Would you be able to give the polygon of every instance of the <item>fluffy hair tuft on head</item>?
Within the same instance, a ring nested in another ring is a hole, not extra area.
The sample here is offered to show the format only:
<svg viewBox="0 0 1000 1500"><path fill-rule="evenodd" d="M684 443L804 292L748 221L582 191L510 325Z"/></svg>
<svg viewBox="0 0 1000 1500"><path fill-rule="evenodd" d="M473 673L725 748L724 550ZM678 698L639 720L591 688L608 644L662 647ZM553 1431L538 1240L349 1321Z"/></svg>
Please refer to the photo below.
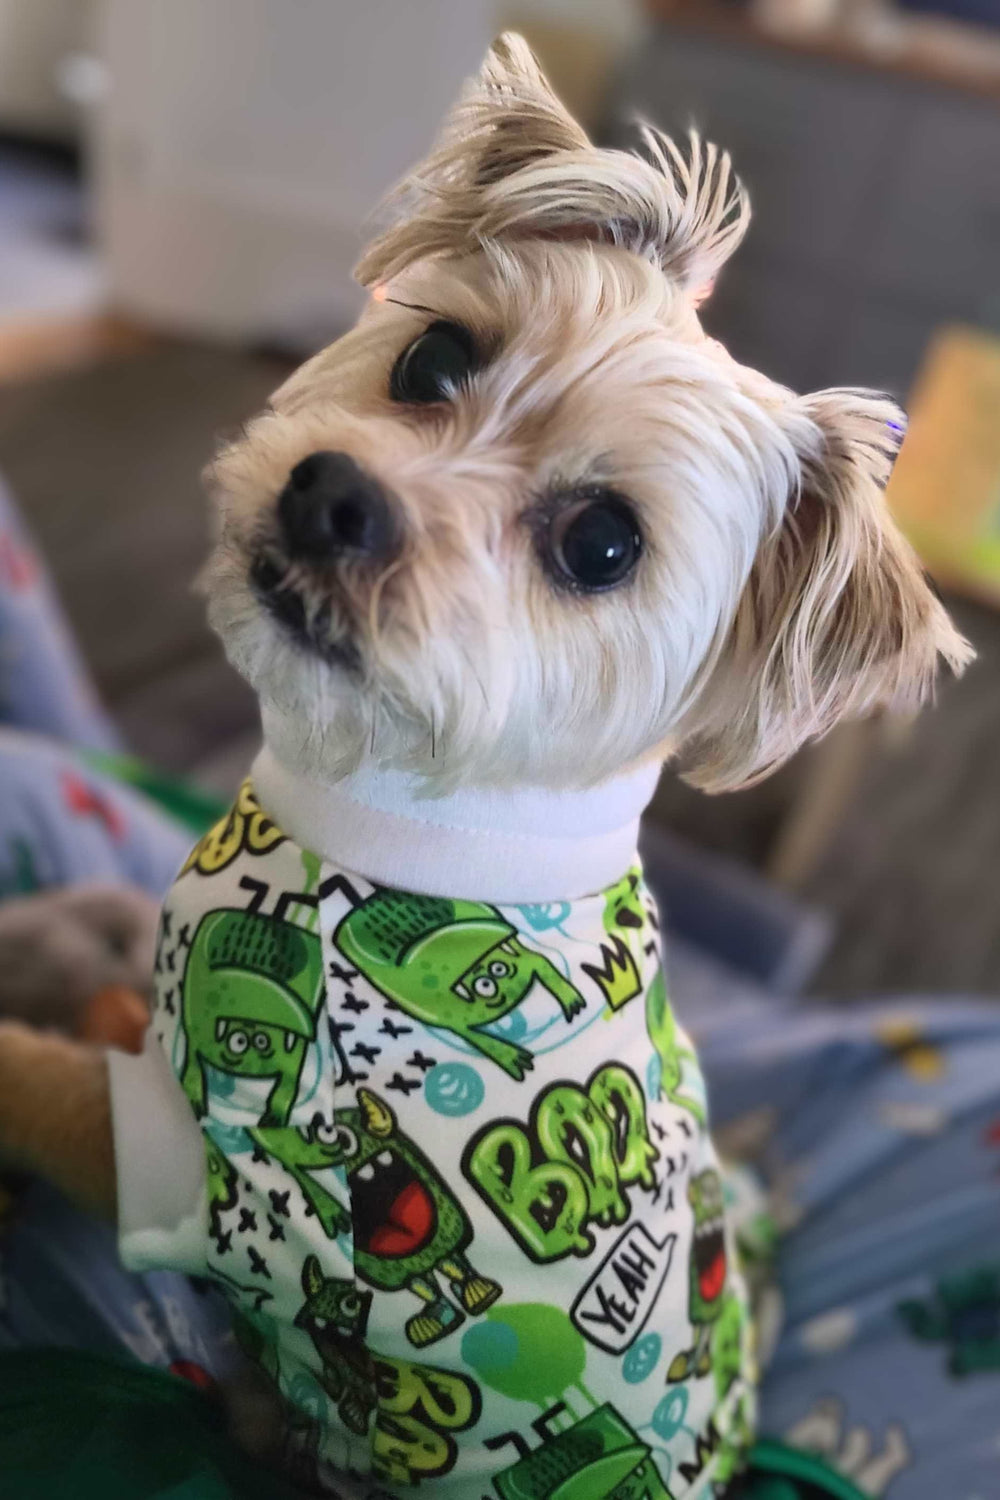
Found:
<svg viewBox="0 0 1000 1500"><path fill-rule="evenodd" d="M639 127L645 154L596 148L554 95L529 48L520 37L507 34L496 41L479 76L452 111L431 154L388 200L392 225L368 247L355 272L364 285L390 280L419 258L474 251L484 240L500 241L528 237L590 240L617 246L648 259L684 288L697 288L711 281L738 245L749 225L749 203L726 154L691 131L686 154L668 137L648 124Z"/></svg>

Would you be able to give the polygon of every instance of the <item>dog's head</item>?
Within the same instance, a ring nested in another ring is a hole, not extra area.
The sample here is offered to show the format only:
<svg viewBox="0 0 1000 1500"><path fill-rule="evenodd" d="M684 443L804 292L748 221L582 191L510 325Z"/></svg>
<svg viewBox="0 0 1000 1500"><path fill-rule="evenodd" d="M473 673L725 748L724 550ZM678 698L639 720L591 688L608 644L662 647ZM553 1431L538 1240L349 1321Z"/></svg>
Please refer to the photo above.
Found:
<svg viewBox="0 0 1000 1500"><path fill-rule="evenodd" d="M745 231L749 209L726 156L692 138L685 151L648 129L642 155L595 149L554 97L522 41L507 36L496 45L431 155L396 194L394 223L368 248L357 274L373 295L356 328L293 375L211 472L221 508L221 537L206 577L212 619L233 659L283 726L283 748L304 770L330 778L366 759L423 773L431 790L460 784L582 786L651 757L684 750L692 779L716 789L762 775L841 717L882 703L915 704L929 692L940 656L959 668L969 655L886 513L881 494L903 432L903 415L884 397L840 389L799 398L734 360L702 331L696 305Z"/></svg>

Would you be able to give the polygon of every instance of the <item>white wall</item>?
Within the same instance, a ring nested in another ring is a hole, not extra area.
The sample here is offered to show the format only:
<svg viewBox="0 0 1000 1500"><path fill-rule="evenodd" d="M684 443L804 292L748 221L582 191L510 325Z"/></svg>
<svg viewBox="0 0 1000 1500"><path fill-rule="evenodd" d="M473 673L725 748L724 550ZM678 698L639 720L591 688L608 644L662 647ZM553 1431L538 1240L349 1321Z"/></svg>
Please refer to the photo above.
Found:
<svg viewBox="0 0 1000 1500"><path fill-rule="evenodd" d="M0 0L0 128L56 139L74 137L78 123L75 110L61 93L57 81L58 69L65 56L86 44L91 8L87 0Z"/></svg>
<svg viewBox="0 0 1000 1500"><path fill-rule="evenodd" d="M631 39L639 24L639 10L636 0L510 0L499 5L499 16L524 17L526 22L534 19L543 23L565 23L603 33L611 40L622 41Z"/></svg>
<svg viewBox="0 0 1000 1500"><path fill-rule="evenodd" d="M168 0L102 0L99 46L109 69L110 92L95 122L94 151L101 228L117 303L145 319L176 328L240 336L301 335L306 343L318 343L355 313L359 296L350 279L363 220L385 190L424 150L462 79L476 68L495 26L492 0Z"/></svg>

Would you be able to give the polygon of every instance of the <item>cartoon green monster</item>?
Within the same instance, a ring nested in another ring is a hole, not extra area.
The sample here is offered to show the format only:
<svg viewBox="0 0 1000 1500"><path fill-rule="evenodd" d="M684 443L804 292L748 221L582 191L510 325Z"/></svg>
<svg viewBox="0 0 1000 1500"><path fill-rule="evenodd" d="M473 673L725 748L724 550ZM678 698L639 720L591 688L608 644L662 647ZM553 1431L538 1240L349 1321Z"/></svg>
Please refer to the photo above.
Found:
<svg viewBox="0 0 1000 1500"><path fill-rule="evenodd" d="M632 865L621 879L605 891L604 927L609 934L619 929L638 934L645 930L650 920L643 898L642 872L638 865Z"/></svg>
<svg viewBox="0 0 1000 1500"><path fill-rule="evenodd" d="M715 1168L708 1168L692 1178L688 1186L688 1198L694 1217L693 1234L689 1265L689 1319L696 1333L693 1348L677 1352L667 1370L667 1382L683 1381L693 1374L700 1377L708 1374L712 1368L711 1337L713 1326L724 1312L727 1277L727 1255L724 1230L722 1181Z"/></svg>
<svg viewBox="0 0 1000 1500"><path fill-rule="evenodd" d="M204 915L195 931L183 978L182 1022L187 1048L181 1083L199 1119L207 1109L207 1066L242 1077L274 1078L261 1125L286 1124L294 1104L308 1047L316 1033L316 1015L324 994L322 950L318 936L277 917L236 909L219 909Z"/></svg>
<svg viewBox="0 0 1000 1500"><path fill-rule="evenodd" d="M315 1121L306 1132L288 1128L252 1130L252 1139L291 1171L329 1237L347 1227L352 1228L355 1272L368 1285L386 1292L407 1288L426 1305L405 1324L406 1337L417 1347L426 1347L461 1325L467 1315L483 1314L501 1295L501 1286L476 1272L464 1254L472 1240L472 1228L467 1216L429 1160L409 1138L398 1131L394 1112L376 1095L360 1087L357 1107L336 1110L332 1128ZM346 1173L351 1202L351 1218L310 1173L341 1166ZM437 1281L436 1271L448 1277L461 1310L448 1302Z"/></svg>
<svg viewBox="0 0 1000 1500"><path fill-rule="evenodd" d="M208 1193L210 1234L214 1237L222 1233L222 1213L235 1205L237 1201L236 1181L237 1177L236 1170L207 1134L204 1138L206 1149L206 1168Z"/></svg>
<svg viewBox="0 0 1000 1500"><path fill-rule="evenodd" d="M1000 1264L985 1266L941 1280L936 1286L934 1297L926 1302L913 1299L899 1303L897 1310L912 1336L921 1341L940 1342L950 1347L948 1369L953 1376L960 1377L976 1372L1000 1370Z"/></svg>
<svg viewBox="0 0 1000 1500"><path fill-rule="evenodd" d="M742 1372L744 1361L744 1331L746 1319L744 1309L740 1299L734 1292L725 1294L721 1310L715 1321L711 1342L711 1364L717 1398L720 1402L727 1394Z"/></svg>
<svg viewBox="0 0 1000 1500"><path fill-rule="evenodd" d="M308 1333L322 1362L321 1383L336 1403L339 1415L350 1430L369 1439L374 1474L407 1484L445 1473L453 1466L457 1451L452 1434L475 1424L481 1411L481 1397L473 1382L455 1372L369 1353L363 1343L373 1294L360 1291L350 1279L324 1278L318 1258L310 1255L303 1266L302 1283L307 1299L296 1319L296 1326ZM382 1489L368 1491L368 1500L391 1500Z"/></svg>
<svg viewBox="0 0 1000 1500"><path fill-rule="evenodd" d="M295 1326L308 1333L322 1362L322 1384L336 1405L340 1418L351 1431L363 1436L368 1432L371 1415L376 1405L375 1371L371 1357L363 1343L373 1293L359 1290L351 1280L344 1278L324 1278L319 1261L315 1256L308 1256L302 1268L302 1285L306 1300L295 1320Z"/></svg>
<svg viewBox="0 0 1000 1500"><path fill-rule="evenodd" d="M705 1124L706 1112L702 1102L682 1092L685 1064L696 1066L697 1060L692 1049L682 1045L672 1007L669 1002L664 972L661 966L649 987L646 996L646 1023L650 1039L658 1054L661 1066L660 1087L662 1094L672 1103L686 1110L701 1125Z"/></svg>
<svg viewBox="0 0 1000 1500"><path fill-rule="evenodd" d="M742 1393L735 1402L727 1434L722 1438L714 1456L714 1473L713 1480L717 1490L723 1494L729 1493L729 1485L746 1471L748 1456L753 1446L755 1434L754 1425L755 1410L752 1400L746 1393ZM718 1369L716 1365L716 1389L720 1399L723 1393L719 1378ZM716 1359L713 1352L713 1366Z"/></svg>
<svg viewBox="0 0 1000 1500"><path fill-rule="evenodd" d="M326 1187L311 1174L321 1172L343 1161L345 1144L353 1140L353 1134L344 1127L327 1124L321 1115L316 1115L308 1126L251 1127L249 1134L255 1145L267 1155L274 1157L296 1182L303 1193L309 1212L315 1213L325 1234L332 1239L350 1230L351 1220L349 1210Z"/></svg>
<svg viewBox="0 0 1000 1500"><path fill-rule="evenodd" d="M417 1021L454 1032L519 1081L533 1065L532 1053L481 1028L500 1020L521 1004L536 981L555 998L568 1022L584 1007L583 997L546 957L529 949L497 908L479 903L378 889L343 918L333 938L343 955L383 994Z"/></svg>
<svg viewBox="0 0 1000 1500"><path fill-rule="evenodd" d="M549 1436L542 1445L493 1477L494 1486L502 1500L612 1500L671 1500L671 1495L653 1460L649 1447L610 1404L604 1404L569 1428Z"/></svg>

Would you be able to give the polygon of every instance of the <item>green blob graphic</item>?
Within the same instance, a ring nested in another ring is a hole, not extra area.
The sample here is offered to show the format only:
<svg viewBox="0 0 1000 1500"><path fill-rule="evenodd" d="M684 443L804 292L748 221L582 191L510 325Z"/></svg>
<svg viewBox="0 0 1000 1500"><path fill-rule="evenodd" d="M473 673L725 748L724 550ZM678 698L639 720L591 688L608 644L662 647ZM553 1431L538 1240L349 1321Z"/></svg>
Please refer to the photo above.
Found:
<svg viewBox="0 0 1000 1500"><path fill-rule="evenodd" d="M533 1402L544 1409L571 1388L583 1389L582 1380L586 1362L586 1344L564 1311L546 1304L498 1305L488 1311L484 1322L469 1330L463 1340L462 1357L474 1368L482 1383L508 1398Z"/></svg>

